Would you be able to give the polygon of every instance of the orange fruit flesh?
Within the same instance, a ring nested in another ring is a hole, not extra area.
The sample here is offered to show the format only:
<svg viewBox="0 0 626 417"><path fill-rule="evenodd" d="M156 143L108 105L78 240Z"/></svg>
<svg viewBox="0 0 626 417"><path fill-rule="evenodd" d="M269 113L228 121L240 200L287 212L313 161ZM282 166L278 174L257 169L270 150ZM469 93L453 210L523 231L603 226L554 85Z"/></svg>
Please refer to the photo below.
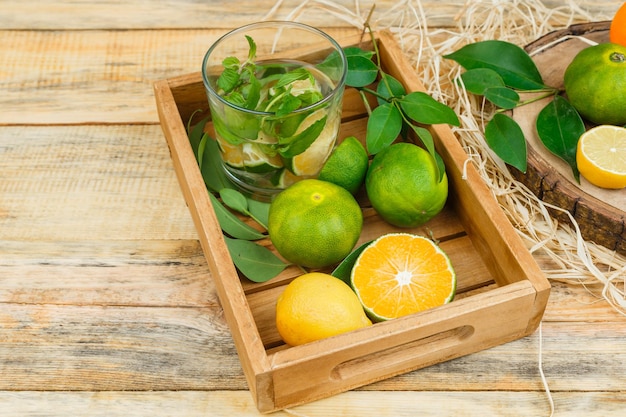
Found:
<svg viewBox="0 0 626 417"><path fill-rule="evenodd" d="M400 317L446 304L453 299L456 289L456 277L448 257L435 243L424 237L402 233L394 233L382 236L365 249L356 262L352 272L351 283L366 311L376 321L380 321Z"/></svg>

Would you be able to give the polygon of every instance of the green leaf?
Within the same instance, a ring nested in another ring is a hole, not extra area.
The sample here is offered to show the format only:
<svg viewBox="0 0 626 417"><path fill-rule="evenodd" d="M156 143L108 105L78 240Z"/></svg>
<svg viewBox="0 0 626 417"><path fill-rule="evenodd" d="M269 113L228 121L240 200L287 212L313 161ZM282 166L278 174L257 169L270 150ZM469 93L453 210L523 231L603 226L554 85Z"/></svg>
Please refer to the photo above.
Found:
<svg viewBox="0 0 626 417"><path fill-rule="evenodd" d="M232 239L225 236L224 238L233 262L239 271L250 280L258 283L267 281L273 278L282 272L288 265L275 255L272 251L265 247L246 240Z"/></svg>
<svg viewBox="0 0 626 417"><path fill-rule="evenodd" d="M460 122L455 112L449 107L439 102L426 93L420 92L412 92L399 100L400 105L405 114L414 121L425 124L436 124L445 123L456 126L460 126Z"/></svg>
<svg viewBox="0 0 626 417"><path fill-rule="evenodd" d="M285 94L280 102L275 114L277 117L281 117L287 115L292 112L300 108L302 102L299 98L290 94Z"/></svg>
<svg viewBox="0 0 626 417"><path fill-rule="evenodd" d="M268 224L270 203L264 202L259 201L248 197L248 207L251 217L257 221L261 225L266 229Z"/></svg>
<svg viewBox="0 0 626 417"><path fill-rule="evenodd" d="M391 103L386 103L375 108L368 119L366 134L366 145L368 152L372 155L376 154L389 145L397 138L402 128L402 115L396 106Z"/></svg>
<svg viewBox="0 0 626 417"><path fill-rule="evenodd" d="M222 62L222 64L225 68L234 70L238 70L239 69L240 61L237 57L231 56L225 58Z"/></svg>
<svg viewBox="0 0 626 417"><path fill-rule="evenodd" d="M237 190L230 188L225 188L218 191L223 203L228 207L242 214L247 215L249 214L248 207L248 200L242 193Z"/></svg>
<svg viewBox="0 0 626 417"><path fill-rule="evenodd" d="M303 80L311 77L311 73L306 69L301 67L289 72L284 74L278 81L275 86L275 88L281 88L286 86L294 82L299 80Z"/></svg>
<svg viewBox="0 0 626 417"><path fill-rule="evenodd" d="M225 188L230 188L235 187L227 177L222 167L222 163L217 142L216 140L210 139L206 141L202 158L201 173L208 190L212 192L218 192Z"/></svg>
<svg viewBox="0 0 626 417"><path fill-rule="evenodd" d="M291 158L305 151L319 136L325 127L327 116L324 116L313 123L299 134L290 138L287 142L287 146L279 147L279 153L285 158Z"/></svg>
<svg viewBox="0 0 626 417"><path fill-rule="evenodd" d="M513 166L525 174L527 167L527 152L526 141L523 132L517 122L505 114L497 113L487 125L485 129L485 137L488 144L493 151L505 162Z"/></svg>
<svg viewBox="0 0 626 417"><path fill-rule="evenodd" d="M358 56L363 57L369 60L371 60L371 58L376 54L371 50L366 50L358 47L352 46L347 47L343 48L344 53L346 57L351 57Z"/></svg>
<svg viewBox="0 0 626 417"><path fill-rule="evenodd" d="M189 133L189 140L192 148L197 159L198 157L198 152L199 146L204 136L204 129L206 124L209 119L207 116L194 126Z"/></svg>
<svg viewBox="0 0 626 417"><path fill-rule="evenodd" d="M334 80L337 80L341 77L341 73L343 68L343 62L340 55L338 51L334 50L326 57L326 59L317 65L316 64L316 68L325 74L330 78Z"/></svg>
<svg viewBox="0 0 626 417"><path fill-rule="evenodd" d="M378 104L381 105L389 101L390 98L395 97L399 98L405 95L406 91L404 87L401 82L392 76L387 74L383 73L381 79L377 87L377 93L380 97L377 97Z"/></svg>
<svg viewBox="0 0 626 417"><path fill-rule="evenodd" d="M248 61L249 63L253 63L256 57L256 55L257 47L255 42L251 36L247 35L245 35L247 41L249 46L248 57Z"/></svg>
<svg viewBox="0 0 626 417"><path fill-rule="evenodd" d="M576 153L578 141L581 135L586 131L584 123L576 109L564 97L556 95L554 99L541 110L537 117L536 124L538 135L545 146L554 154L565 161L571 168L576 181L580 181L580 175L577 167L576 158Z"/></svg>
<svg viewBox="0 0 626 417"><path fill-rule="evenodd" d="M545 88L541 75L532 59L523 49L516 45L505 41L495 40L487 40L469 44L450 54L444 56L444 58L451 59L455 61L468 70L479 68L486 68L494 70L501 76L505 83L505 85L518 90L537 90Z"/></svg>
<svg viewBox="0 0 626 417"><path fill-rule="evenodd" d="M466 90L473 94L480 95L484 95L486 89L496 87L504 87L505 85L504 81L500 75L494 70L487 68L475 68L466 71L461 75L461 79Z"/></svg>
<svg viewBox="0 0 626 417"><path fill-rule="evenodd" d="M248 225L227 209L223 205L211 192L209 194L214 210L222 231L234 238L248 240L258 240L266 237L267 236Z"/></svg>
<svg viewBox="0 0 626 417"><path fill-rule="evenodd" d="M520 97L518 93L514 90L510 88L506 87L489 87L484 92L484 97L495 105L503 109L512 109L516 107L520 101Z"/></svg>
<svg viewBox="0 0 626 417"><path fill-rule="evenodd" d="M218 78L217 83L218 87L227 93L231 91L236 87L239 82L240 78L240 74L237 70L230 68L225 68Z"/></svg>
<svg viewBox="0 0 626 417"><path fill-rule="evenodd" d="M346 76L346 85L358 88L372 84L378 76L379 69L375 63L369 58L363 55L352 55L345 57L347 58L348 70Z"/></svg>
<svg viewBox="0 0 626 417"><path fill-rule="evenodd" d="M436 158L436 150L435 150L433 137L429 130L425 128L411 124L410 126L421 141L425 148L430 153L433 158Z"/></svg>
<svg viewBox="0 0 626 417"><path fill-rule="evenodd" d="M202 138L198 147L197 158L198 163L200 171L202 171L203 162L206 145L209 140L213 140L205 133L202 137Z"/></svg>
<svg viewBox="0 0 626 417"><path fill-rule="evenodd" d="M343 281L347 284L351 286L351 272L359 256L367 246L369 246L373 241L368 242L364 243L354 250L332 271L331 275Z"/></svg>

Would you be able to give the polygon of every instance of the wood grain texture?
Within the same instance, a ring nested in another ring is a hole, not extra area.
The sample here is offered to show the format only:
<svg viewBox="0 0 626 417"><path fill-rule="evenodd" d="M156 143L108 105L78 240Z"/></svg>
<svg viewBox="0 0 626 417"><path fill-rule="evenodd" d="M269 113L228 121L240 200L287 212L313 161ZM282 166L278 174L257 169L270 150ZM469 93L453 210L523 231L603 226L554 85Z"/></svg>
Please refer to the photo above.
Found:
<svg viewBox="0 0 626 417"><path fill-rule="evenodd" d="M267 18L278 20L297 18L301 22L331 27L345 26L347 21L364 20L375 2L376 6L373 22L387 26L397 21L399 11L409 15L422 12L431 26L453 26L456 22L448 17L455 16L462 22L464 17L463 11L467 0L421 1L422 10L418 10L418 5L410 1L382 0L336 0L332 2L292 0L245 0L237 2L237 7L233 8L232 3L219 1L181 0L177 1L147 2L139 0L123 1L116 0L81 2L68 1L51 3L45 0L33 0L26 2L15 0L4 0L2 5L3 11L0 20L0 29L34 29L38 30L77 29L150 29L230 28ZM622 2L614 0L598 2L591 0L577 0L576 5L585 11L592 11L598 14L612 15ZM544 5L549 8L563 7L562 0L544 0ZM300 10L305 2L310 7Z"/></svg>
<svg viewBox="0 0 626 417"><path fill-rule="evenodd" d="M180 189L157 114L152 84L156 81L197 71L207 46L228 29L266 16L275 4L280 6L272 16L285 17L303 1L249 0L237 3L189 0L158 2L132 1L4 1L0 10L0 190L0 417L55 417L79 415L117 417L208 416L258 416L249 388L191 217ZM549 406L539 376L539 333L531 336L273 415L322 417L446 415L515 417L549 415ZM626 319L614 311L598 295L601 289L554 281L542 325L543 365L559 416L603 417L621 415L626 405ZM356 33L346 19L365 15L372 1L339 0L346 9L333 14L312 0L317 6L298 18L325 28L336 38ZM465 0L422 2L429 26L457 24L444 16L461 13ZM383 25L401 8L410 15L414 2L378 1L376 18ZM608 17L623 2L576 0L577 7ZM540 250L533 255L543 270L559 270ZM545 0L546 7L563 7L559 0Z"/></svg>
<svg viewBox="0 0 626 417"><path fill-rule="evenodd" d="M88 415L92 417L128 416L128 410L133 410L133 417L171 416L202 417L248 417L259 417L248 392L223 390L199 392L187 391L57 393L20 392L16 393L0 393L0 402L8 407L0 411L0 416L5 417L16 415L23 417L64 417L70 415ZM383 406L374 407L371 402L372 392L353 391L270 415L278 417L327 417L331 415L335 417L407 417L422 416L456 415L466 417L496 416L500 417L543 416L549 415L550 408L546 398L541 392L476 391L470 392L429 391L423 392L379 392L378 399ZM626 399L622 392L554 392L553 396L559 415L570 416L603 417L621 414ZM8 415L6 410L17 413Z"/></svg>

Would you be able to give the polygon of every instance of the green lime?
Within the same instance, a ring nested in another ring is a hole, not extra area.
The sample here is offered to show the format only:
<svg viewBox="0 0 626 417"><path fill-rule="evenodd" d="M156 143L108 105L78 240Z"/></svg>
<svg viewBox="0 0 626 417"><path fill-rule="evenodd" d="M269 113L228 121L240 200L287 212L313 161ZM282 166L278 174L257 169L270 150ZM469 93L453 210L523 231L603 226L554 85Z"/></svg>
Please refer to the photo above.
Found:
<svg viewBox="0 0 626 417"><path fill-rule="evenodd" d="M331 154L318 175L318 179L334 183L344 188L354 195L357 192L363 183L368 169L369 161L367 151L360 141L355 136L350 136L338 145Z"/></svg>
<svg viewBox="0 0 626 417"><path fill-rule="evenodd" d="M610 43L602 43L594 46L587 47L579 52L568 66L564 75L564 85L569 101L585 119L597 124L626 125L626 72L626 46Z"/></svg>
<svg viewBox="0 0 626 417"><path fill-rule="evenodd" d="M361 210L355 199L348 191L337 185L316 179L305 179L297 182L279 193L270 205L268 224L269 236L276 250L287 260L295 264L312 268L320 268L338 263L350 253L359 238L363 224L363 218Z"/></svg>
<svg viewBox="0 0 626 417"><path fill-rule="evenodd" d="M425 223L439 213L445 205L448 193L448 181L445 172L440 182L435 160L427 151L416 145L404 142L399 142L385 148L374 157L368 170L365 182L368 197L373 207L382 218L391 224L401 227L415 227Z"/></svg>

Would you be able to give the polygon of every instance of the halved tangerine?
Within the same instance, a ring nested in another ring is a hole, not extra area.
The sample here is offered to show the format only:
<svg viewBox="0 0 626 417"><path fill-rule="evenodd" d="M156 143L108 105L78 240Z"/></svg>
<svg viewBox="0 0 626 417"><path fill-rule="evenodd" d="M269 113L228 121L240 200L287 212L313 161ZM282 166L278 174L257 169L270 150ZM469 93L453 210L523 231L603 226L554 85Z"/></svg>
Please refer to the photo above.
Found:
<svg viewBox="0 0 626 417"><path fill-rule="evenodd" d="M456 291L456 275L448 256L438 245L426 237L405 233L391 233L379 237L364 250L357 259L351 273L351 284L368 315L375 321L382 321L407 315L446 304L454 298Z"/></svg>

